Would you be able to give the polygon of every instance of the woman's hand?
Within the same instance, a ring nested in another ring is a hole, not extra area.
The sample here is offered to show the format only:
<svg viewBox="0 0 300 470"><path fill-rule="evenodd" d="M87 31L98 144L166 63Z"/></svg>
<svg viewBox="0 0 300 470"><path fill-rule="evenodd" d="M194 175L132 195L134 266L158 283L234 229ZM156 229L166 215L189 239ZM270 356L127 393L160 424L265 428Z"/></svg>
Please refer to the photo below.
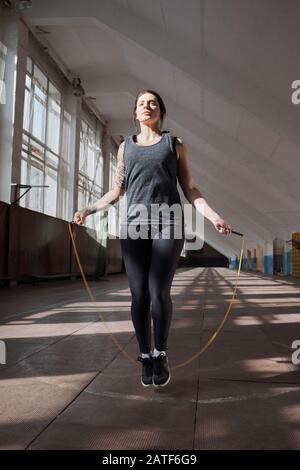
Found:
<svg viewBox="0 0 300 470"><path fill-rule="evenodd" d="M91 214L91 211L88 209L86 208L80 211L77 211L74 215L73 222L79 225L83 225L85 222L86 217Z"/></svg>
<svg viewBox="0 0 300 470"><path fill-rule="evenodd" d="M218 217L219 218L213 219L211 220L217 231L226 235L230 233L232 229L231 226L226 223L225 222L222 218Z"/></svg>

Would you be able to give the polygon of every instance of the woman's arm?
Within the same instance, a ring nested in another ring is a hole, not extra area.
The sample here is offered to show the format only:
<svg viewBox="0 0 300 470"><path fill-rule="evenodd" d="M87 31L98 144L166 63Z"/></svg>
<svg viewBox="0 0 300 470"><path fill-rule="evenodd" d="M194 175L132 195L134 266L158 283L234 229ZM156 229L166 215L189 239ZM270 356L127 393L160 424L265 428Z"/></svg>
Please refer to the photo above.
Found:
<svg viewBox="0 0 300 470"><path fill-rule="evenodd" d="M119 199L125 192L125 174L124 151L124 142L122 142L119 147L117 157L117 170L114 182L114 186L113 189L104 194L100 199L91 205L82 210L75 213L74 218L74 222L80 225L84 224L85 218L90 215L107 208L111 205L115 204Z"/></svg>
<svg viewBox="0 0 300 470"><path fill-rule="evenodd" d="M195 207L195 209L212 222L215 227L219 232L227 234L231 232L231 227L211 208L202 194L195 184L189 167L187 151L181 140L177 138L176 146L176 150L178 154L178 180L185 196L190 203Z"/></svg>

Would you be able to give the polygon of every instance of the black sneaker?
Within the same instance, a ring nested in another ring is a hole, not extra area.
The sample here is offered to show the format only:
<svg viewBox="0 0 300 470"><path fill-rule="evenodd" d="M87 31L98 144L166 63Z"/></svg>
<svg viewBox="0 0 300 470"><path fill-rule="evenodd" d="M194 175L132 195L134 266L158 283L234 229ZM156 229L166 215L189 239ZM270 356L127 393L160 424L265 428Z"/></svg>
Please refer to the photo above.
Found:
<svg viewBox="0 0 300 470"><path fill-rule="evenodd" d="M136 359L141 362L142 362L142 369L141 382L144 387L147 387L153 384L153 362L152 357L148 358L149 357L144 358L140 356Z"/></svg>
<svg viewBox="0 0 300 470"><path fill-rule="evenodd" d="M159 387L164 386L168 384L171 378L171 373L169 368L167 355L163 353L160 353L159 356L155 357L153 355L153 385L157 387Z"/></svg>

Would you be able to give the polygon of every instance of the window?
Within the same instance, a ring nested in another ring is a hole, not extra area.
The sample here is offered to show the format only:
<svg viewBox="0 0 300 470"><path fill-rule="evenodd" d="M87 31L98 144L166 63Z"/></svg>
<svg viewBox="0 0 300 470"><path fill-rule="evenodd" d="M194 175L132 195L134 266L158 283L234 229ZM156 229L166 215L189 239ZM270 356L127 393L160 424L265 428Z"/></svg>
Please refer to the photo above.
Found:
<svg viewBox="0 0 300 470"><path fill-rule="evenodd" d="M6 104L6 99L5 80L5 67L7 55L7 48L0 40L0 104Z"/></svg>
<svg viewBox="0 0 300 470"><path fill-rule="evenodd" d="M120 205L118 201L109 209L108 214L108 233L118 237L120 228L119 224L120 218ZM117 170L117 155L110 151L109 166L109 190L113 189Z"/></svg>
<svg viewBox="0 0 300 470"><path fill-rule="evenodd" d="M16 77L17 59L17 55L13 53L12 48L7 48L5 44L0 40L0 105L6 105L6 109L7 113L12 112L12 123L14 124L15 103L16 93ZM11 86L11 80L7 77L11 77L10 71L10 67L7 67L7 65L12 59L14 60L14 65L12 85L13 95L13 100L7 100L7 87L8 89L8 94L10 94ZM12 138L13 136L13 127L12 129Z"/></svg>
<svg viewBox="0 0 300 470"><path fill-rule="evenodd" d="M103 157L100 145L100 137L98 132L86 123L83 119L81 122L80 141L79 167L78 184L78 208L80 210L100 199L103 193ZM87 217L85 225L88 227L94 228L95 218L91 217Z"/></svg>
<svg viewBox="0 0 300 470"><path fill-rule="evenodd" d="M57 200L58 174L60 158L61 114L61 93L32 60L28 57L25 90L25 96L23 122L22 159L21 164L21 183L30 185L49 186L44 188L32 188L24 197L20 199L20 205L41 212L54 216L57 216Z"/></svg>
<svg viewBox="0 0 300 470"><path fill-rule="evenodd" d="M63 116L63 120L62 143L61 149L60 168L60 193L59 210L60 208L59 216L66 220L70 220L74 217L71 211L73 209L72 204L73 184L73 176L71 173L71 115L64 109Z"/></svg>

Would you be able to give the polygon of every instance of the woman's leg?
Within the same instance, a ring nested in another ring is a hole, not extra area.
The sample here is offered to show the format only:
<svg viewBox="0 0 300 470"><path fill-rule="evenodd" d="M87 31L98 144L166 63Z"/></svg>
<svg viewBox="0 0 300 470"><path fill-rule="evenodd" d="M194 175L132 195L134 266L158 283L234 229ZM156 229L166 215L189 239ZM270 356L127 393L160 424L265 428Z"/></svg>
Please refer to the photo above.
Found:
<svg viewBox="0 0 300 470"><path fill-rule="evenodd" d="M131 313L132 319L141 353L149 353L151 349L151 326L150 303L150 297L148 283L149 270L151 261L152 240L139 238L135 240L129 237L120 239L125 268L128 276L129 284L132 296Z"/></svg>
<svg viewBox="0 0 300 470"><path fill-rule="evenodd" d="M150 295L152 303L152 314L154 333L155 348L160 351L165 351L167 348L167 342L172 314L172 302L170 292L173 279L184 242L184 237L175 240L171 234L171 238L153 238L152 255L149 276L149 283Z"/></svg>

